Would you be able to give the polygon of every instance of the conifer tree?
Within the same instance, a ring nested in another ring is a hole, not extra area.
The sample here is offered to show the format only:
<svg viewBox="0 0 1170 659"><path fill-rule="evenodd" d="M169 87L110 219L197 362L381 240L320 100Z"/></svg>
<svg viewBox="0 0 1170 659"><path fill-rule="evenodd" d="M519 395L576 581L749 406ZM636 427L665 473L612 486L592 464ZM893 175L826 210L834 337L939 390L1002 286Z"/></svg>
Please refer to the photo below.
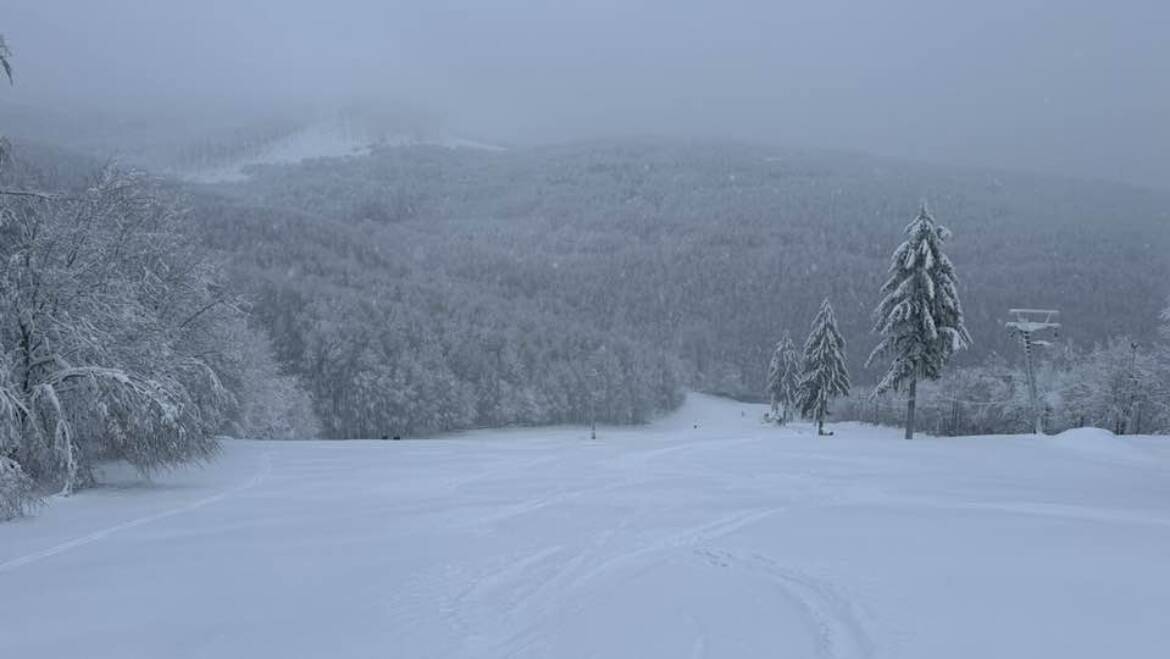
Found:
<svg viewBox="0 0 1170 659"><path fill-rule="evenodd" d="M766 392L771 404L771 418L781 425L785 424L791 419L792 411L795 405L800 367L799 355L789 334L786 333L782 340L777 344L770 362Z"/></svg>
<svg viewBox="0 0 1170 659"><path fill-rule="evenodd" d="M12 67L10 61L12 54L6 43L3 35L0 35L0 71L7 79L10 85L13 83L13 78ZM0 133L0 166L3 166L9 156L10 144L4 136Z"/></svg>
<svg viewBox="0 0 1170 659"><path fill-rule="evenodd" d="M834 313L828 299L823 302L812 324L812 329L804 347L797 394L797 404L803 416L816 420L819 436L824 434L824 419L829 414L828 405L832 398L848 395L850 387L849 377L845 363L845 341L838 330Z"/></svg>
<svg viewBox="0 0 1170 659"><path fill-rule="evenodd" d="M10 61L12 54L6 43L3 35L0 35L0 72L11 84L13 79L12 74L12 69Z"/></svg>
<svg viewBox="0 0 1170 659"><path fill-rule="evenodd" d="M882 299L874 312L876 323L873 331L883 337L867 361L867 365L880 358L891 358L891 366L875 389L875 394L905 388L908 393L905 437L912 440L915 430L915 412L918 380L937 379L953 353L970 345L971 339L964 324L963 313L957 290L957 279L954 267L943 251L943 244L950 236L949 230L937 224L924 203L915 218L905 229L907 239L893 252L888 278L881 289Z"/></svg>

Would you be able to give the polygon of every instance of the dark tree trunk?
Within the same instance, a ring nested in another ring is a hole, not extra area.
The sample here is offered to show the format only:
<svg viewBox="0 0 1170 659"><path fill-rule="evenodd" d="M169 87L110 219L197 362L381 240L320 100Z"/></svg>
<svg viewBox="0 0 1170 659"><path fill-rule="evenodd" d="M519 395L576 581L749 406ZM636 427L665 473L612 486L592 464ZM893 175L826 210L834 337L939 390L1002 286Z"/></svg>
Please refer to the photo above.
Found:
<svg viewBox="0 0 1170 659"><path fill-rule="evenodd" d="M905 439L909 440L913 439L915 431L916 397L917 395L917 380L916 376L911 376L907 407Z"/></svg>

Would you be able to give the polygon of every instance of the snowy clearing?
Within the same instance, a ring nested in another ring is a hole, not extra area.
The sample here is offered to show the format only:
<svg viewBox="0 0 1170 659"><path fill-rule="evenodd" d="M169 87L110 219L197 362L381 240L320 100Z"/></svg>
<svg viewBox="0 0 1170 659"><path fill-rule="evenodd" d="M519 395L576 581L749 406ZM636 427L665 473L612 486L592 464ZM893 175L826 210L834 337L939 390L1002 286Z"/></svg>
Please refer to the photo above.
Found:
<svg viewBox="0 0 1170 659"><path fill-rule="evenodd" d="M326 122L308 125L267 145L258 152L212 166L174 169L171 173L181 179L199 183L222 183L242 181L248 178L247 168L259 165L283 165L299 163L317 158L338 158L368 155L373 147L433 146L449 149L468 149L488 151L506 151L505 147L456 136L445 135L422 137L406 134L384 134L373 131L363 131L343 124Z"/></svg>
<svg viewBox="0 0 1170 659"><path fill-rule="evenodd" d="M445 440L389 442L230 442L214 465L161 476L152 484L126 482L51 503L35 517L0 526L0 657L24 657L731 657L1163 657L1170 640L1170 439L1117 437L1085 430L1054 438L1014 437L902 440L896 431L845 424L830 438L816 438L806 425L783 431L758 423L763 408L692 395L682 411L645 429L603 429L599 442L572 428L476 432Z"/></svg>

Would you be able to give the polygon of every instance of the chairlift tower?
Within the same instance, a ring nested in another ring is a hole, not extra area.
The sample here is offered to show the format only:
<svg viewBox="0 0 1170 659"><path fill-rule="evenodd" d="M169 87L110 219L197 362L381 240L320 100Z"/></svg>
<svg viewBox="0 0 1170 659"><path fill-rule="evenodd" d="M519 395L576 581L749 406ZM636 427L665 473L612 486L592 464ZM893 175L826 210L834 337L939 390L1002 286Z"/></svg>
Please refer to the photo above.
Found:
<svg viewBox="0 0 1170 659"><path fill-rule="evenodd" d="M1005 323L1006 327L1015 332L1020 336L1024 354L1025 367L1031 402L1034 414L1034 433L1044 435L1044 419L1043 408L1040 401L1032 355L1034 346L1049 346L1052 342L1033 338L1037 333L1049 330L1057 331L1062 325L1056 321L1060 311L1040 309L1010 309L1009 314L1015 316L1016 320Z"/></svg>

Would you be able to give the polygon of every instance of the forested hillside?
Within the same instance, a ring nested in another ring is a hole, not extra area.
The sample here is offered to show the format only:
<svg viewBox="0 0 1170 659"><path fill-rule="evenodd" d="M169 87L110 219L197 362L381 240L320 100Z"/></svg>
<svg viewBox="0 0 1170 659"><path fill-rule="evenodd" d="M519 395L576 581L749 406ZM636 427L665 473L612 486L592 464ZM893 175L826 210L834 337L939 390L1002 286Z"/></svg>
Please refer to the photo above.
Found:
<svg viewBox="0 0 1170 659"><path fill-rule="evenodd" d="M1016 346L1001 324L1011 306L1060 308L1066 321L1062 341L1085 348L1116 334L1153 337L1170 282L1170 200L1167 195L1116 185L932 166L838 153L788 151L736 144L631 141L588 143L497 152L426 147L380 148L371 156L256 167L246 182L201 188L195 205L212 246L234 254L237 275L255 294L257 315L272 334L279 358L311 385L327 434L349 436L428 432L469 426L589 420L636 422L676 404L681 386L739 395L759 395L772 347L785 330L801 337L822 298L832 299L858 383L874 381L860 366L875 342L870 314L893 246L923 197L955 235L949 249L958 270L974 347L959 357L961 363L979 363L995 352L1014 358Z"/></svg>

